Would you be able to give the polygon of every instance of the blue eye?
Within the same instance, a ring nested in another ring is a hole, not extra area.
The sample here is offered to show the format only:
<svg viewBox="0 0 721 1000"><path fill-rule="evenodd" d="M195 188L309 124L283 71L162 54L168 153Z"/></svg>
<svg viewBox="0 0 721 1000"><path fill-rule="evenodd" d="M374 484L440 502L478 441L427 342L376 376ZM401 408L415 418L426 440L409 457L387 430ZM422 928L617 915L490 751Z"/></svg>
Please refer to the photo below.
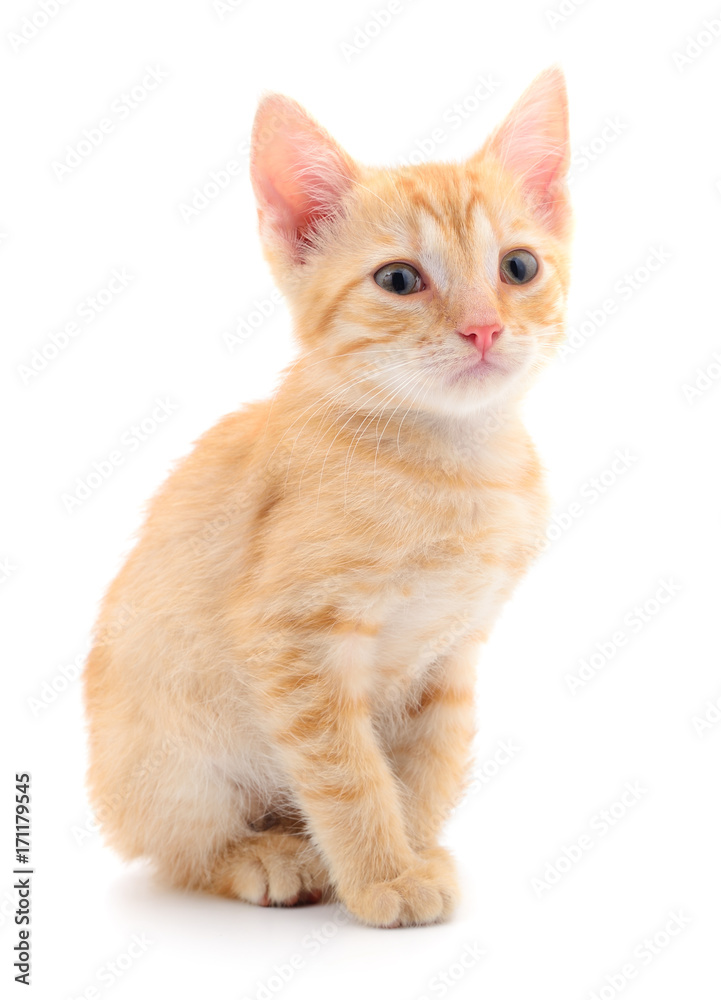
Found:
<svg viewBox="0 0 721 1000"><path fill-rule="evenodd" d="M538 270L538 263L535 257L527 250L520 249L511 251L504 256L500 263L501 279L507 283L516 285L528 283L536 274Z"/></svg>
<svg viewBox="0 0 721 1000"><path fill-rule="evenodd" d="M421 290L423 286L422 280L417 270L408 264L396 262L384 266L375 273L374 278L377 284L385 290L400 295L407 295Z"/></svg>

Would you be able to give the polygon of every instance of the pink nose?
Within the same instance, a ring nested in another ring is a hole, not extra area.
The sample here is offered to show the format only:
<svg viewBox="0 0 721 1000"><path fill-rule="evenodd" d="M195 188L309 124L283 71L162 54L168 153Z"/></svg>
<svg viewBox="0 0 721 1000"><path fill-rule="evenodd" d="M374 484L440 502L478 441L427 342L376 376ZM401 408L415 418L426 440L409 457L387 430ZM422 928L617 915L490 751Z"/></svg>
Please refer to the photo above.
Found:
<svg viewBox="0 0 721 1000"><path fill-rule="evenodd" d="M482 358L486 356L492 345L502 331L502 327L499 323L485 326L469 326L465 330L459 331L462 336L467 339L473 341Z"/></svg>

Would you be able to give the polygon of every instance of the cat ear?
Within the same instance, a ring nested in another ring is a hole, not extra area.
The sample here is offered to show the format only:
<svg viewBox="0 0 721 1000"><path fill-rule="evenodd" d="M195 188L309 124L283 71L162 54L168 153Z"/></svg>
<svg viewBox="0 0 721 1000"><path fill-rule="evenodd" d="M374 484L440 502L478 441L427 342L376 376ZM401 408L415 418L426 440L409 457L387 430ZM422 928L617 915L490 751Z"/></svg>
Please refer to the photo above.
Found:
<svg viewBox="0 0 721 1000"><path fill-rule="evenodd" d="M261 101L254 122L251 144L251 177L257 201L262 236L269 246L275 246L294 263L300 263L317 229L336 213L344 195L352 185L358 170L351 159L335 142L294 100L272 93Z"/></svg>
<svg viewBox="0 0 721 1000"><path fill-rule="evenodd" d="M479 155L493 155L520 180L524 193L532 200L538 214L554 229L563 229L571 216L567 198L566 177L570 161L570 151L567 95L564 75L559 67L554 66L543 71L532 83L516 103L507 117L491 136Z"/></svg>

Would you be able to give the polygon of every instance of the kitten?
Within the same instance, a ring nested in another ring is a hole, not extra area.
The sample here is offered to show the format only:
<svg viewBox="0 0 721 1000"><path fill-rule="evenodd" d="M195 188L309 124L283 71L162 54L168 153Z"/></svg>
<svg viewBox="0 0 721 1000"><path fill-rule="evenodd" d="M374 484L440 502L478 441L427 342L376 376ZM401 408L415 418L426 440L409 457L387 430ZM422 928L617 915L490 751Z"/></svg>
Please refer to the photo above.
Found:
<svg viewBox="0 0 721 1000"><path fill-rule="evenodd" d="M519 399L563 336L571 220L565 177L570 159L563 74L554 67L539 76L478 153L462 163L371 170L353 161L295 102L274 94L262 100L255 120L251 168L264 250L292 314L302 353L271 400L249 404L204 435L153 500L139 541L105 598L84 680L90 735L89 783L93 805L109 840L126 859L145 855L171 883L267 905L336 898L361 921L378 927L429 923L448 917L459 894L452 858L437 839L464 783L474 728L473 683L479 646L531 558L545 527L546 504L539 462L518 415Z"/></svg>

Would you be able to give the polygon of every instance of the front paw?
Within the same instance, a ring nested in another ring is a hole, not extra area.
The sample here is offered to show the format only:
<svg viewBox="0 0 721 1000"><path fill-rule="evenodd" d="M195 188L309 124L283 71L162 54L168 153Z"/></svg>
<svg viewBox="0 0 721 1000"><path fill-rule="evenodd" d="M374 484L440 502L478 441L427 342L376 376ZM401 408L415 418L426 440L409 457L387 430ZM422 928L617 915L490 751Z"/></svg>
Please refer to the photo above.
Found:
<svg viewBox="0 0 721 1000"><path fill-rule="evenodd" d="M430 924L446 919L452 911L458 899L458 889L453 858L442 848L432 848L422 852L417 862L393 879L366 884L340 894L341 899L351 913L364 923L375 927L392 927Z"/></svg>
<svg viewBox="0 0 721 1000"><path fill-rule="evenodd" d="M453 855L443 846L423 847L418 852L419 856L428 864L437 875L451 890L454 902L457 901L459 894L457 868Z"/></svg>

